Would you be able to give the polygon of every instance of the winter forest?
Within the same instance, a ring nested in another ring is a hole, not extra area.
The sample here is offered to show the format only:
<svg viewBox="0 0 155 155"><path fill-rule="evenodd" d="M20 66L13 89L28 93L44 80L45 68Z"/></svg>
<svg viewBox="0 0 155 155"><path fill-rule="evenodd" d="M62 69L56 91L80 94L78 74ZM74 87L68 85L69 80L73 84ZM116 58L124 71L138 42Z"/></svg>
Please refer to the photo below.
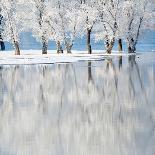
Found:
<svg viewBox="0 0 155 155"><path fill-rule="evenodd" d="M32 32L32 34L36 39L36 40L42 44L42 54L47 54L48 45L49 41L54 41L56 45L57 49L57 53L63 53L65 49L68 53L72 53L72 48L77 38L87 37L85 43L89 54L92 54L91 40L96 40L94 42L103 41L103 46L106 50L106 53L111 54L113 49L114 44L118 44L118 51L122 51L122 42L126 43L128 52L133 54L136 50L136 46L138 42L139 38L145 28L146 29L148 27L148 23L151 23L153 19L152 6L152 0L70 0L25 0L0 0L0 36L1 40L6 41L12 43L15 49L15 54L20 56L20 37L19 37L22 32Z"/></svg>
<svg viewBox="0 0 155 155"><path fill-rule="evenodd" d="M155 155L155 0L0 0L0 155Z"/></svg>

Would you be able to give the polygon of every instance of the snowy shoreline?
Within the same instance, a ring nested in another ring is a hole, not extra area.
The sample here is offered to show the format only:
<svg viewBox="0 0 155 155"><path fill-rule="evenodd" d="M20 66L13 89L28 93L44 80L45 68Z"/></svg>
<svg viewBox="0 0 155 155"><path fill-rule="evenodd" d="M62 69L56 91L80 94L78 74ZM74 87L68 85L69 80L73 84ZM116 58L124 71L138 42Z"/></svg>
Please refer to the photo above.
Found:
<svg viewBox="0 0 155 155"><path fill-rule="evenodd" d="M80 51L74 50L73 49L72 54L63 53L65 54L57 54L56 51L52 50L50 50L49 49L48 54L42 55L41 51L39 50L22 50L21 53L21 55L14 55L14 51L10 51L0 52L0 65L29 65L46 64L65 63L72 63L82 61L101 61L107 59L112 59L115 57L119 57L121 56L125 58L126 56L126 58L131 55L133 55L137 56L138 60L138 62L145 63L147 63L155 60L155 52L147 52L141 53L129 54L125 52L120 53L117 51L113 51L112 54L106 54L105 51L98 50L94 50L92 55L88 54L87 55L87 51Z"/></svg>
<svg viewBox="0 0 155 155"><path fill-rule="evenodd" d="M93 51L93 54L87 54L87 51L78 51L74 50L71 54L63 53L65 54L56 54L56 51L48 51L48 54L44 55L41 54L41 51L37 50L28 50L30 51L23 50L21 53L21 55L14 55L14 51L0 52L0 65L8 65L31 64L44 64L63 63L68 63L82 61L96 61L103 60L106 58L104 57L119 56L127 56L130 54L124 53L120 53L116 51L115 51L111 54L106 54L105 51L101 51L97 50Z"/></svg>

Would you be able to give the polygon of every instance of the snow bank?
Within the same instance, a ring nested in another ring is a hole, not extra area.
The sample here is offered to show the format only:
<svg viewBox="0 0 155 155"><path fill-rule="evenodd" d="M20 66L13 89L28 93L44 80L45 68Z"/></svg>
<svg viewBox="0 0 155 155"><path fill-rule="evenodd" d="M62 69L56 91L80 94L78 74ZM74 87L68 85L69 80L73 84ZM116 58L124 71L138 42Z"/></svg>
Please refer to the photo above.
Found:
<svg viewBox="0 0 155 155"><path fill-rule="evenodd" d="M106 55L104 51L98 51L100 50L93 51L93 54L91 55L86 53L86 51L73 51L73 53L71 54L56 54L55 55L56 51L48 51L48 54L46 55L41 55L41 51L33 50L29 50L31 51L21 51L21 55L20 56L14 55L14 51L9 51L1 53L0 54L0 65L9 65L14 64L12 65L21 64L44 64L61 63L68 63L82 61L86 61L91 60L89 61L98 60L102 60L107 56L121 55L123 54L119 53L115 51L112 55L107 54ZM122 55L127 55L128 54L124 54Z"/></svg>

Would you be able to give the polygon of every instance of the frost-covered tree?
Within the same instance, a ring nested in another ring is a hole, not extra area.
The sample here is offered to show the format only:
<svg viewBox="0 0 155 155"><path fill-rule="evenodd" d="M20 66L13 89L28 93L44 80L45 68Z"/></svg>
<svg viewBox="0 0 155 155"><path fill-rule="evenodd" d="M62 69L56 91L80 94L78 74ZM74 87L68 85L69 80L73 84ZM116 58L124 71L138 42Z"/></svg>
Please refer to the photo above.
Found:
<svg viewBox="0 0 155 155"><path fill-rule="evenodd" d="M47 11L45 17L45 23L46 21L48 28L49 26L49 33L51 34L50 39L50 40L55 41L57 48L57 53L63 53L63 46L62 48L63 40L63 28L64 23L62 19L63 19L63 14L64 16L63 12L62 15L60 10L61 6L61 3L58 1L54 1L50 0L49 2L48 0Z"/></svg>
<svg viewBox="0 0 155 155"><path fill-rule="evenodd" d="M0 10L0 46L2 51L6 50L5 49L5 45L2 37L2 34L4 30L4 21L2 20L4 20L2 15L1 14L1 7Z"/></svg>
<svg viewBox="0 0 155 155"><path fill-rule="evenodd" d="M100 21L95 28L96 34L95 32L95 37L96 41L105 39L106 51L109 55L112 51L114 44L117 38L118 42L119 46L118 45L120 52L122 49L122 39L126 40L128 48L129 53L134 51L136 50L136 46L139 38L140 33L146 22L150 16L151 11L148 5L149 4L151 4L151 1L147 0L108 0L110 1L104 0L98 0L97 3L97 8L99 12L99 19Z"/></svg>
<svg viewBox="0 0 155 155"><path fill-rule="evenodd" d="M0 3L0 8L2 9L2 13L1 13L4 19L3 23L4 25L4 30L2 34L3 39L7 41L10 41L13 45L15 49L15 53L16 55L20 55L20 51L19 44L20 39L19 36L23 29L22 24L21 26L21 21L22 19L19 12L18 8L19 2L18 0L1 0Z"/></svg>
<svg viewBox="0 0 155 155"><path fill-rule="evenodd" d="M129 53L134 52L142 29L144 28L146 22L150 17L151 11L148 4L150 4L151 0L84 0L71 0L73 1L65 0L28 0L30 1L22 0L0 0L0 8L2 9L1 13L3 17L2 23L4 31L1 31L0 34L3 39L12 42L16 50L15 54L20 54L19 43L20 39L19 38L21 31L28 31L32 32L33 36L42 44L42 53L45 54L47 53L48 45L49 40L54 41L57 47L57 53L63 53L63 46L65 46L67 53L71 53L72 48L76 39L76 38L86 36L88 53L91 54L92 52L91 42L93 31L96 42L102 40L105 42L106 52L111 54L115 41L118 40L119 48L120 52L122 49L122 40L126 40L128 48Z"/></svg>
<svg viewBox="0 0 155 155"><path fill-rule="evenodd" d="M27 17L29 22L29 25L27 25L30 30L31 28L31 30L33 34L33 36L35 36L38 41L41 42L42 46L42 54L47 54L48 43L50 35L50 33L48 33L49 27L48 27L46 22L45 22L47 1L45 0L31 0L26 2L31 11L31 16Z"/></svg>
<svg viewBox="0 0 155 155"><path fill-rule="evenodd" d="M64 1L56 0L55 2L51 1L49 1L49 4L47 8L48 8L46 16L46 21L52 32L51 40L53 40L56 42L57 48L57 53L62 53L62 44L64 44L67 51L67 53L71 53L71 50L74 44L75 39L80 35L83 28L82 25L82 20L83 18L80 11L80 3L77 1Z"/></svg>
<svg viewBox="0 0 155 155"><path fill-rule="evenodd" d="M98 12L95 6L95 1L93 0L89 1L85 0L81 0L81 9L83 18L84 28L86 32L87 44L88 53L91 54L92 52L91 41L91 37L92 31L94 27L95 23L96 25L98 14Z"/></svg>
<svg viewBox="0 0 155 155"><path fill-rule="evenodd" d="M104 40L105 42L106 52L110 54L111 53L116 39L119 39L120 44L121 44L121 40L118 37L118 29L119 29L118 25L118 21L119 21L121 17L120 16L120 12L121 0L108 0L110 1L104 0L99 0L95 3L97 3L97 7L99 14L99 21L95 29L97 33L95 34L95 38L97 41L100 40Z"/></svg>
<svg viewBox="0 0 155 155"><path fill-rule="evenodd" d="M122 13L122 15L123 21L120 21L120 31L122 34L122 38L124 38L126 40L128 48L128 52L131 53L135 52L136 50L136 46L138 42L139 37L142 29L144 28L146 21L148 21L149 18L151 14L151 11L148 4L149 4L149 0L127 0L122 3L122 9L121 7Z"/></svg>
<svg viewBox="0 0 155 155"><path fill-rule="evenodd" d="M63 34L65 35L64 38L65 46L67 50L67 53L71 53L71 50L74 44L75 39L79 36L80 36L81 32L83 32L83 17L81 13L80 6L79 2L75 1L69 2L71 1L66 1L65 7L66 11L66 20L67 18L66 32Z"/></svg>

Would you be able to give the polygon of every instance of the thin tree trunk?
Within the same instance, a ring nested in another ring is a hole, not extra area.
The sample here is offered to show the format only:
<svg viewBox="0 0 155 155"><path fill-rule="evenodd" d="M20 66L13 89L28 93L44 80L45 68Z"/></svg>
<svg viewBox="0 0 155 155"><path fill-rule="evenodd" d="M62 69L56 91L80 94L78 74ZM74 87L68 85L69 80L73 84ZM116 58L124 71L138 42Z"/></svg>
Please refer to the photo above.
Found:
<svg viewBox="0 0 155 155"><path fill-rule="evenodd" d="M63 49L61 44L60 41L58 41L56 42L57 50L57 54L63 53Z"/></svg>
<svg viewBox="0 0 155 155"><path fill-rule="evenodd" d="M69 40L65 40L65 46L68 54L73 53L71 52L73 45L73 41Z"/></svg>
<svg viewBox="0 0 155 155"><path fill-rule="evenodd" d="M129 46L128 49L128 53L135 53L136 50L135 47L133 47Z"/></svg>
<svg viewBox="0 0 155 155"><path fill-rule="evenodd" d="M0 41L1 51L5 51L5 45L3 41Z"/></svg>
<svg viewBox="0 0 155 155"><path fill-rule="evenodd" d="M105 37L105 42L106 50L107 50L109 46L109 42L110 42L107 34Z"/></svg>
<svg viewBox="0 0 155 155"><path fill-rule="evenodd" d="M131 38L127 38L128 44L128 53L135 53L136 51L136 47L138 40L140 32L141 26L143 21L143 17L141 17L140 20L137 32L136 37L135 39ZM129 28L129 30L130 30L130 29Z"/></svg>
<svg viewBox="0 0 155 155"><path fill-rule="evenodd" d="M48 46L47 42L44 40L43 39L42 46L42 54L47 54L47 50Z"/></svg>
<svg viewBox="0 0 155 155"><path fill-rule="evenodd" d="M15 53L15 55L20 55L20 50L18 41L14 41Z"/></svg>
<svg viewBox="0 0 155 155"><path fill-rule="evenodd" d="M5 46L4 42L2 38L1 31L0 34L0 41L1 51L4 51L5 50ZM1 26L1 22L0 24Z"/></svg>
<svg viewBox="0 0 155 155"><path fill-rule="evenodd" d="M87 42L88 54L92 54L91 41L91 29L87 29Z"/></svg>
<svg viewBox="0 0 155 155"><path fill-rule="evenodd" d="M136 49L135 45L134 40L133 38L129 39L128 40L128 53L135 53Z"/></svg>
<svg viewBox="0 0 155 155"><path fill-rule="evenodd" d="M135 53L134 47L133 49L130 45L128 48L128 53Z"/></svg>
<svg viewBox="0 0 155 155"><path fill-rule="evenodd" d="M112 52L113 46L114 48L115 38L113 38L110 42L108 47L107 48L106 53L111 54Z"/></svg>
<svg viewBox="0 0 155 155"><path fill-rule="evenodd" d="M136 46L137 45L140 32L142 23L143 21L143 17L140 18L140 23L139 24L137 33L136 38L134 44L135 48Z"/></svg>
<svg viewBox="0 0 155 155"><path fill-rule="evenodd" d="M73 45L67 45L67 52L68 54L72 53L71 50Z"/></svg>
<svg viewBox="0 0 155 155"><path fill-rule="evenodd" d="M122 39L118 39L118 51L121 52L122 52L123 48L122 41Z"/></svg>

